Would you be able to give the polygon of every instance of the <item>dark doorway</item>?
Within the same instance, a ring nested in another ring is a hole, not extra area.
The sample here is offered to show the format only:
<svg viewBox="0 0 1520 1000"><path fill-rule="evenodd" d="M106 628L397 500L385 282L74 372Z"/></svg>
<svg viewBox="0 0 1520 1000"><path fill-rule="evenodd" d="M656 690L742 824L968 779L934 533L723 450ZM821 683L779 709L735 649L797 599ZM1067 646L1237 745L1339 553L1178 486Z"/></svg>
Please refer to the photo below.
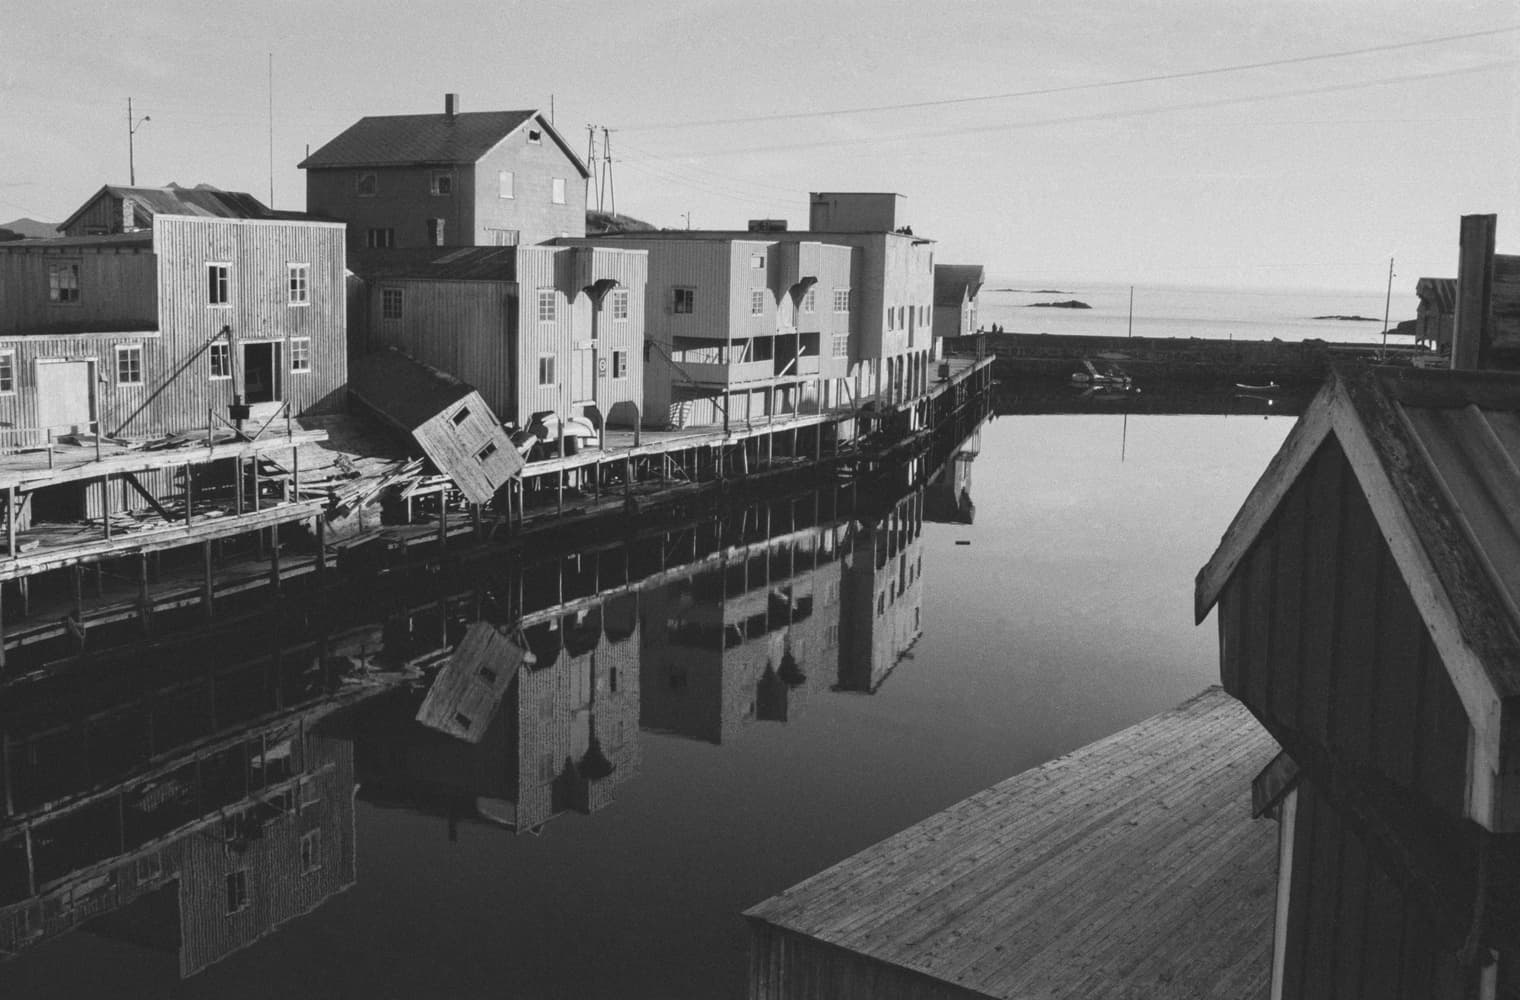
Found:
<svg viewBox="0 0 1520 1000"><path fill-rule="evenodd" d="M248 404L279 400L279 344L275 341L243 344L244 364L244 399Z"/></svg>

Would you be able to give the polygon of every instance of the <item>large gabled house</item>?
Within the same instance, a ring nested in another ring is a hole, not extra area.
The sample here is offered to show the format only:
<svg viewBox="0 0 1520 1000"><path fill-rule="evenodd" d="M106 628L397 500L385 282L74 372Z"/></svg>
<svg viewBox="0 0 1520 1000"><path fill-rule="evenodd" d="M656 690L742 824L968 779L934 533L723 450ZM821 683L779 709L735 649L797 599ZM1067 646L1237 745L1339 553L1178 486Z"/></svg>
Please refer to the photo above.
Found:
<svg viewBox="0 0 1520 1000"><path fill-rule="evenodd" d="M588 169L546 118L536 110L460 112L457 95L448 94L442 114L366 116L312 153L299 166L307 172L307 210L347 222L349 249L438 246L500 246L537 243L560 236L584 236Z"/></svg>

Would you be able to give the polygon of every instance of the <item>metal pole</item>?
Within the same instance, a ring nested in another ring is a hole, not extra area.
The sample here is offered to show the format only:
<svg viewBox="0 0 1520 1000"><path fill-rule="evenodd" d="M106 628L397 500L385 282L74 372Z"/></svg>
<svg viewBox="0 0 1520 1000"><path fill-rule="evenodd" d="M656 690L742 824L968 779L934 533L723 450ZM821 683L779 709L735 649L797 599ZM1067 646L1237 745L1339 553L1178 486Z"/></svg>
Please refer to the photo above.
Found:
<svg viewBox="0 0 1520 1000"><path fill-rule="evenodd" d="M1391 285L1394 274L1394 258L1390 255L1387 289L1385 297L1385 311L1382 341L1382 352L1386 355L1387 340L1391 301Z"/></svg>

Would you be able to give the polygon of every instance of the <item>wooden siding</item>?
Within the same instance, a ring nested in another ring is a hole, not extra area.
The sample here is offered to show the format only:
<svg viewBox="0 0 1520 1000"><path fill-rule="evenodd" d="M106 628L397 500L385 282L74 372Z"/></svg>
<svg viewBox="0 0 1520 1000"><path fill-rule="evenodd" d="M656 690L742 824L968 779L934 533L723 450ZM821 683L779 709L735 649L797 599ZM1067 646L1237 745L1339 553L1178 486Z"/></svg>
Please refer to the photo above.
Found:
<svg viewBox="0 0 1520 1000"><path fill-rule="evenodd" d="M1453 947L1444 947L1427 917L1310 780L1298 785L1282 994L1283 1000L1328 1000L1335 997L1375 997L1390 1000L1465 1000L1479 995L1460 973Z"/></svg>
<svg viewBox="0 0 1520 1000"><path fill-rule="evenodd" d="M1341 449L1332 436L1321 446L1226 586L1220 603L1221 679L1226 689L1246 703L1270 729L1316 745L1348 765L1372 768L1404 788L1414 790L1449 814L1461 815L1465 805L1468 718Z"/></svg>
<svg viewBox="0 0 1520 1000"><path fill-rule="evenodd" d="M511 282L384 279L369 283L367 299L371 323L368 340L375 347L398 347L423 362L473 385L498 417L509 420L515 412L514 359L509 347L508 315L514 308ZM403 296L401 319L385 319L382 304L386 289L400 289Z"/></svg>
<svg viewBox="0 0 1520 1000"><path fill-rule="evenodd" d="M62 231L63 235L72 237L108 233L119 233L136 224L135 211L131 224L125 222L123 199L108 190L102 190L79 210L69 226Z"/></svg>
<svg viewBox="0 0 1520 1000"><path fill-rule="evenodd" d="M414 438L434 465L453 480L470 502L488 503L500 488L521 471L524 463L499 421L486 405L478 392L472 392L461 400L462 404L440 413L413 431ZM466 410L467 414L461 422L454 419Z"/></svg>
<svg viewBox="0 0 1520 1000"><path fill-rule="evenodd" d="M128 245L96 247L8 248L0 243L0 337L73 334L89 332L154 331L158 326L158 288L155 280L156 256L145 247ZM79 264L79 300L73 303L54 303L49 298L49 268L64 263Z"/></svg>
<svg viewBox="0 0 1520 1000"><path fill-rule="evenodd" d="M551 139L542 116L535 117L497 144L469 170L467 191L473 202L473 232L457 242L486 246L495 244L495 229L519 230L521 245L536 244L559 237L580 237L585 235L587 180L576 163ZM514 173L514 198L499 198L498 171L506 169ZM562 205L552 202L552 181L557 177L564 179L565 197ZM528 131L535 128L542 132L541 143L529 143Z"/></svg>
<svg viewBox="0 0 1520 1000"><path fill-rule="evenodd" d="M467 627L465 636L435 677L415 719L426 726L471 743L479 743L495 717L504 696L525 658L525 653L490 623L476 622Z"/></svg>

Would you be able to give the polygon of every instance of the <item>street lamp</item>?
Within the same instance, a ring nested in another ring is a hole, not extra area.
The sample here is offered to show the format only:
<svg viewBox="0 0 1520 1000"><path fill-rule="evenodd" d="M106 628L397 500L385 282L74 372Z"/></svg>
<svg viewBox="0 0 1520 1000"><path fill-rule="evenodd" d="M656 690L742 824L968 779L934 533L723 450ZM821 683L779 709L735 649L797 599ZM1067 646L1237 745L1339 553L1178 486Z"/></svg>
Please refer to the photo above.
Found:
<svg viewBox="0 0 1520 1000"><path fill-rule="evenodd" d="M128 101L129 148L129 184L135 187L135 151L133 138L136 132L142 125L151 120L151 116L146 115L139 119L134 120L132 108L132 100L129 96Z"/></svg>

